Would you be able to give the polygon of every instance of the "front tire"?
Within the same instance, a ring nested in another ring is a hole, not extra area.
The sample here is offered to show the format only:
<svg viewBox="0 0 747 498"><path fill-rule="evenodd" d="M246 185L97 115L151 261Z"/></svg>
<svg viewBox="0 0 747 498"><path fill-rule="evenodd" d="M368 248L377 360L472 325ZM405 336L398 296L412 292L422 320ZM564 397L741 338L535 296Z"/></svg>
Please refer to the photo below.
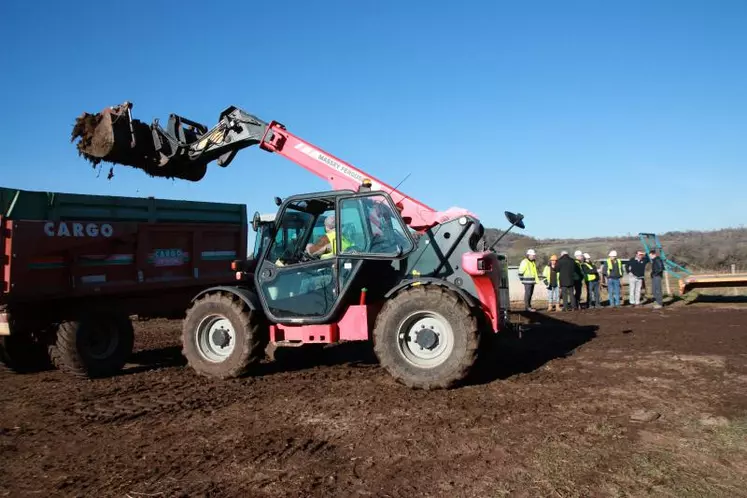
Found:
<svg viewBox="0 0 747 498"><path fill-rule="evenodd" d="M377 318L373 334L375 352L381 364L395 379L409 387L428 390L454 387L468 376L477 359L480 334L477 319L464 302L452 293L438 286L418 285L404 290L387 302Z"/></svg>
<svg viewBox="0 0 747 498"><path fill-rule="evenodd" d="M59 325L55 343L49 346L49 354L53 363L59 370L76 376L93 378L110 376L120 371L131 354L134 346L134 330L129 317L122 315L102 315L84 317L78 320L63 322Z"/></svg>
<svg viewBox="0 0 747 498"><path fill-rule="evenodd" d="M269 332L263 316L250 308L238 298L222 293L213 293L198 299L189 310L183 324L182 337L183 353L191 367L200 375L222 379L239 377L247 372L250 366L261 361L264 356L264 351L269 339Z"/></svg>

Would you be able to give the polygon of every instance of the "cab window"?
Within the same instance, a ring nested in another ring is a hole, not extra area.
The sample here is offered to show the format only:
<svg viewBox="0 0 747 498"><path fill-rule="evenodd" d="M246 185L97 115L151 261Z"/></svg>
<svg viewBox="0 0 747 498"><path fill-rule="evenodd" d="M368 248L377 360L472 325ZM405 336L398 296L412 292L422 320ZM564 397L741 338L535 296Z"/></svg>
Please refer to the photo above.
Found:
<svg viewBox="0 0 747 498"><path fill-rule="evenodd" d="M385 256L396 256L410 252L413 248L413 242L406 232L406 228L399 215L385 196L381 195L370 195L345 199L340 202L340 225L344 239L339 242L341 255L347 253L351 254L358 253Z"/></svg>
<svg viewBox="0 0 747 498"><path fill-rule="evenodd" d="M268 253L268 260L279 266L284 266L301 263L308 260L305 254L311 246L318 244L323 245L324 237L326 233L325 226L325 219L329 216L334 214L334 203L316 200L290 203L284 211L280 220L276 226L276 231L272 246Z"/></svg>

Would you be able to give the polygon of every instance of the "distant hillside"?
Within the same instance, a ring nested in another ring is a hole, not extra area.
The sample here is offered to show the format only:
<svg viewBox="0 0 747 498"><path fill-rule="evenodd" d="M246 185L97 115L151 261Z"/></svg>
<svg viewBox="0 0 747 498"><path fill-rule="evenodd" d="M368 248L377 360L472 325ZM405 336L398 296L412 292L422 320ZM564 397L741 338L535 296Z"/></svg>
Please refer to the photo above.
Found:
<svg viewBox="0 0 747 498"><path fill-rule="evenodd" d="M716 270L728 268L732 263L744 270L747 266L747 227L709 231L670 232L658 235L666 253L683 266L696 270ZM596 260L604 258L611 249L615 249L621 257L626 258L634 255L635 251L643 248L637 235L625 237L600 237L585 239L538 239L511 232L498 245L498 251L508 254L509 263L513 265L518 264L529 247L537 250L540 262L545 263L551 254L566 250L572 254L577 249L587 252ZM487 229L485 239L491 242L502 232L495 229Z"/></svg>

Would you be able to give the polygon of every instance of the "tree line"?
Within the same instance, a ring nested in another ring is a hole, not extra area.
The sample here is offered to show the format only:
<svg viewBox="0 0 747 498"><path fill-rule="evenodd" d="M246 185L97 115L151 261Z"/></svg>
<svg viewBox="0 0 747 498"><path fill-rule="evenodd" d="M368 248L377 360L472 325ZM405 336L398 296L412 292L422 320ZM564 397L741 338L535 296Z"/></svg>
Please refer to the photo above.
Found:
<svg viewBox="0 0 747 498"><path fill-rule="evenodd" d="M728 228L710 231L678 231L659 234L660 241L668 257L692 271L713 270L723 270L734 264L743 269L747 266L747 228ZM496 247L498 251L506 254L510 265L518 265L528 248L534 248L538 253L538 262L545 264L552 253L559 255L562 250L568 250L571 254L578 249L590 253L595 260L605 259L610 249L615 249L621 258L632 257L636 251L644 248L637 234L621 237L599 237L584 239L539 239L519 234L509 233ZM484 239L490 245L503 231L495 229L486 229Z"/></svg>

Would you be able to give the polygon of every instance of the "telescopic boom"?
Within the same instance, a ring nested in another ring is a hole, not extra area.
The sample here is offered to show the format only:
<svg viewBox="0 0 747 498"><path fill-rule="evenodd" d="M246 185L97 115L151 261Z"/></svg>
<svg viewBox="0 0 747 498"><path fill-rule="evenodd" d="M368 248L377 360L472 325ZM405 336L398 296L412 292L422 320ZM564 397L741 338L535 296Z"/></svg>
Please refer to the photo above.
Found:
<svg viewBox="0 0 747 498"><path fill-rule="evenodd" d="M131 114L132 103L126 102L120 105L108 108L97 114L84 113L76 121L71 140L80 139L76 145L80 154L95 165L103 161L130 166L144 171L152 176L199 181L204 177L209 163L215 161L222 167L228 166L240 150L255 145L266 151L281 155L329 182L334 190L367 188L388 193L399 207L404 221L413 229L420 230L463 216L475 216L462 208L451 208L445 211L438 211L398 191L394 188L344 161L288 132L283 125L275 121L268 123L232 105L221 113L217 124L212 129L172 113L165 129L155 120L149 125L133 118Z"/></svg>

